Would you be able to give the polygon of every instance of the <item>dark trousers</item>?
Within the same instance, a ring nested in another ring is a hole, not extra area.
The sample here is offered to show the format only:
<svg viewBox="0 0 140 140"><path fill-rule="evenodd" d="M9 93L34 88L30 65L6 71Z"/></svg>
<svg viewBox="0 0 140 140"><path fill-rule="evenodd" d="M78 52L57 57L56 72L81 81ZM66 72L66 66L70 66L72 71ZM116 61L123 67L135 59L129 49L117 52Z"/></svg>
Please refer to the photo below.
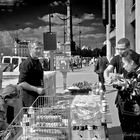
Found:
<svg viewBox="0 0 140 140"><path fill-rule="evenodd" d="M98 73L98 77L99 81L102 85L102 86L103 91L107 91L106 90L104 83L105 83L104 74L102 73Z"/></svg>
<svg viewBox="0 0 140 140"><path fill-rule="evenodd" d="M130 116L126 114L122 113L121 108L121 106L116 107L118 108L118 113L121 127L123 132L124 138L124 140L140 140L140 116Z"/></svg>

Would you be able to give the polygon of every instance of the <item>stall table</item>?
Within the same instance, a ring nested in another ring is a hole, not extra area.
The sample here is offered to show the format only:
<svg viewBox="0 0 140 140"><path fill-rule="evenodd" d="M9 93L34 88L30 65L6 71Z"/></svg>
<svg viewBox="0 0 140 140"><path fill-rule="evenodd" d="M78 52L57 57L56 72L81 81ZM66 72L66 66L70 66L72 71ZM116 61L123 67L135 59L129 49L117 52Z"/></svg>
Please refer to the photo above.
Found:
<svg viewBox="0 0 140 140"><path fill-rule="evenodd" d="M73 127L72 136L72 140L90 140L94 138L97 138L97 140L106 140L108 137L108 133L107 124L112 122L111 120L111 116L109 111L109 107L105 112L102 112L102 107L100 97L100 95L96 95L92 94L93 95L76 95L73 101L71 106L72 122Z"/></svg>

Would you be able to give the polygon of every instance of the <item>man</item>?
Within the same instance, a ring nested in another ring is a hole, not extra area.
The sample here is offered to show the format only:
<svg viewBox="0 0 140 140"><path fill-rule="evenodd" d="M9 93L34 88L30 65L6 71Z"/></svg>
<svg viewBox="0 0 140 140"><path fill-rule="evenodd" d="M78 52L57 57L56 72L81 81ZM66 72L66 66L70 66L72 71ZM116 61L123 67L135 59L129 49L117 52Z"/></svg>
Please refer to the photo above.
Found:
<svg viewBox="0 0 140 140"><path fill-rule="evenodd" d="M118 42L117 46L116 47L116 51L119 53L111 59L109 64L105 71L104 72L104 76L106 84L110 84L112 80L113 79L118 78L118 74L121 75L121 74L125 75L127 73L125 69L123 69L122 56L122 54L126 51L130 50L130 41L126 38L121 38ZM122 94L118 92L120 91L118 91L117 97L116 98L115 103L118 109L118 112L121 125L123 131L125 131L125 127L123 121L123 115L122 115L120 106L121 102L121 98L119 94ZM111 74L115 69L116 74L115 74L112 76L110 76L110 72ZM137 52L136 54L138 55ZM132 52L134 52L133 50Z"/></svg>
<svg viewBox="0 0 140 140"><path fill-rule="evenodd" d="M98 47L97 53L95 59L96 57L96 60L94 64L94 70L98 75L99 81L101 84L102 89L105 93L106 89L104 83L105 82L104 77L104 71L106 68L109 62L108 61L104 54L103 55L102 49L99 49Z"/></svg>
<svg viewBox="0 0 140 140"><path fill-rule="evenodd" d="M43 89L43 69L41 64L38 58L40 55L41 57L43 45L40 42L34 41L30 42L29 41L28 47L30 56L24 61L20 64L19 71L20 72L19 79L19 85L23 90L22 96L23 100L23 105L24 107L28 107L32 105L32 104L41 93L42 95Z"/></svg>

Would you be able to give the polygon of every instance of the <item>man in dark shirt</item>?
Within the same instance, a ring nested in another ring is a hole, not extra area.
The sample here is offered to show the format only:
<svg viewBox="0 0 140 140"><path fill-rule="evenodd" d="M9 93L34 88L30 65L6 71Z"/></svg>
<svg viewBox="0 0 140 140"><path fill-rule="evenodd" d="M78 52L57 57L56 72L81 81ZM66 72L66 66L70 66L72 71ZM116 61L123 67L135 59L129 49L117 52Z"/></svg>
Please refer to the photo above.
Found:
<svg viewBox="0 0 140 140"><path fill-rule="evenodd" d="M19 85L23 90L22 94L23 104L24 107L28 107L32 105L32 104L41 93L42 95L43 87L43 69L41 64L38 58L42 53L42 48L43 48L41 43L36 41L31 41L33 42L29 42L28 46L30 55L27 59L20 64L19 71L20 72L19 79Z"/></svg>
<svg viewBox="0 0 140 140"><path fill-rule="evenodd" d="M116 75L119 75L117 74L121 75L121 74L125 75L127 73L123 68L122 58L122 54L126 51L128 51L130 48L130 43L128 39L126 38L121 38L118 42L117 47L116 45L116 50L118 54L113 57L110 61L109 65L108 66L104 72L104 75L106 84L110 84L112 79L116 77ZM126 128L126 127L123 122L124 122L123 119L123 113L122 115L120 105L121 101L121 97L118 95L121 94L118 90L117 96L115 102L116 105L118 109L118 113L121 126L121 127L123 131L124 132ZM114 69L116 74L110 76L110 73L113 73ZM137 55L140 55L136 53L137 52L131 51L133 52ZM138 60L139 62L139 58L138 56Z"/></svg>

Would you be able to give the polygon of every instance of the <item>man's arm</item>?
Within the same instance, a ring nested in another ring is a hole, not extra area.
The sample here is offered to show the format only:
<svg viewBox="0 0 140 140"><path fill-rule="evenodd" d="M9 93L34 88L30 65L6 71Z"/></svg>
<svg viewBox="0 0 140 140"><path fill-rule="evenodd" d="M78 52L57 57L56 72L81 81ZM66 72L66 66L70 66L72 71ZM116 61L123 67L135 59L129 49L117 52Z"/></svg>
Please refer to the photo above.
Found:
<svg viewBox="0 0 140 140"><path fill-rule="evenodd" d="M19 83L18 86L26 90L33 91L39 94L42 94L43 90L43 88L34 86L29 84L26 82L21 82L23 83Z"/></svg>
<svg viewBox="0 0 140 140"><path fill-rule="evenodd" d="M104 73L105 83L108 84L111 82L110 73L112 73L114 69L113 65L110 65L110 63L106 69L105 69Z"/></svg>

